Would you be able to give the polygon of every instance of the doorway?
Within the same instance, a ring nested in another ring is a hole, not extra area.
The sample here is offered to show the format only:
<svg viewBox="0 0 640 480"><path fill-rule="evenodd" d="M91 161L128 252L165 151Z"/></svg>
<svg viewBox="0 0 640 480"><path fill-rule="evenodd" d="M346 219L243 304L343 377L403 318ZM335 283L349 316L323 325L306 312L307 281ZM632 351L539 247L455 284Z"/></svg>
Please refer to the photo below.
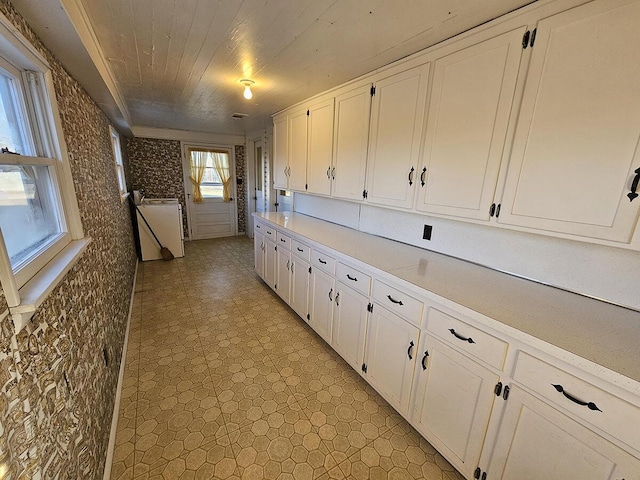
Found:
<svg viewBox="0 0 640 480"><path fill-rule="evenodd" d="M199 144L183 144L183 165L189 235L189 240L197 240L237 235L237 207L235 177L235 154L234 147ZM198 177L196 164L203 166L200 185L201 199L196 198L192 178ZM225 202L225 192L227 197Z"/></svg>
<svg viewBox="0 0 640 480"><path fill-rule="evenodd" d="M268 190L269 183L267 179L267 170L266 166L267 158L267 153L265 148L264 135L258 137L250 138L247 143L248 154L249 178L248 192L249 196L249 224L248 235L253 237L253 212L267 212Z"/></svg>

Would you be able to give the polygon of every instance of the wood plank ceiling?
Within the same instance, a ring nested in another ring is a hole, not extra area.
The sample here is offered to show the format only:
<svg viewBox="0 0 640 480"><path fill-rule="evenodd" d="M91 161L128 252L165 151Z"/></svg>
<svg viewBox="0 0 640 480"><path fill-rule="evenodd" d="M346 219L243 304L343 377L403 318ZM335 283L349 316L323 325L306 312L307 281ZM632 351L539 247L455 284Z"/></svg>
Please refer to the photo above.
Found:
<svg viewBox="0 0 640 480"><path fill-rule="evenodd" d="M531 2L531 0L119 0L81 0L129 110L133 125L219 133L242 133L264 127L272 113L327 89L373 70ZM253 100L247 101L242 96L241 77L255 80ZM248 118L236 121L230 117L235 112L250 114Z"/></svg>

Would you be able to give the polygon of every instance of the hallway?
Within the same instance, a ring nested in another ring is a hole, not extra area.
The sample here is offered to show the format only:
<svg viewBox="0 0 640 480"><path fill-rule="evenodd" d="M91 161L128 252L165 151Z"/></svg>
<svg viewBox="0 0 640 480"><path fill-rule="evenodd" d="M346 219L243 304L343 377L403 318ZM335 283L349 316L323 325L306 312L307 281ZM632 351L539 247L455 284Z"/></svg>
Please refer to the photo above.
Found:
<svg viewBox="0 0 640 480"><path fill-rule="evenodd" d="M111 479L260 479L371 478L461 480L461 476L321 339L260 280L253 270L253 242L245 236L186 243L186 257L168 262L139 262Z"/></svg>

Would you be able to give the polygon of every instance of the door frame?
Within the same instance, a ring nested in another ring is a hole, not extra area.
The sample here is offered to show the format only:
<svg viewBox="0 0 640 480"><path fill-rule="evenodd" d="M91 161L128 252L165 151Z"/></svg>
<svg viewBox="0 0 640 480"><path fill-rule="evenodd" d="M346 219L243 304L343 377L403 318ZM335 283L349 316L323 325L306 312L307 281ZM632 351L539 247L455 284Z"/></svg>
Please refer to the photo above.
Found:
<svg viewBox="0 0 640 480"><path fill-rule="evenodd" d="M188 155L188 149L193 148L214 149L227 150L229 153L229 166L231 178L231 193L233 200L233 215L232 236L238 236L238 216L236 175L235 154L235 145L198 142L192 142L180 141L181 148L183 179L183 183L185 198L188 231L187 234L189 241L193 240L192 235L192 217L193 219L192 204L190 201L191 191L191 183L189 179L190 169L190 165Z"/></svg>
<svg viewBox="0 0 640 480"><path fill-rule="evenodd" d="M264 133L256 136L248 136L245 149L247 153L248 174L247 177L247 210L248 214L247 219L247 228L246 235L253 239L253 232L254 226L253 213L256 211L255 204L254 194L256 186L255 178L256 178L255 142L262 142L262 148L264 149ZM264 151L263 152L263 159L264 157Z"/></svg>

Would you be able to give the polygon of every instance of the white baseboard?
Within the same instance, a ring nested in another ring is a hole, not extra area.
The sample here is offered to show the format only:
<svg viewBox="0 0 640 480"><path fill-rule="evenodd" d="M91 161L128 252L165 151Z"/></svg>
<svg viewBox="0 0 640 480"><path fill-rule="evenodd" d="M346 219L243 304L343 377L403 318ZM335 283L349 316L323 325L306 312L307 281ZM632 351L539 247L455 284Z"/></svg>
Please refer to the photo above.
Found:
<svg viewBox="0 0 640 480"><path fill-rule="evenodd" d="M116 392L109 439L104 471L103 480L110 480L116 437L122 386L124 375L127 349L128 347L129 333L132 314L139 263L136 259L136 264L131 294L128 318L122 352L120 367Z"/></svg>

